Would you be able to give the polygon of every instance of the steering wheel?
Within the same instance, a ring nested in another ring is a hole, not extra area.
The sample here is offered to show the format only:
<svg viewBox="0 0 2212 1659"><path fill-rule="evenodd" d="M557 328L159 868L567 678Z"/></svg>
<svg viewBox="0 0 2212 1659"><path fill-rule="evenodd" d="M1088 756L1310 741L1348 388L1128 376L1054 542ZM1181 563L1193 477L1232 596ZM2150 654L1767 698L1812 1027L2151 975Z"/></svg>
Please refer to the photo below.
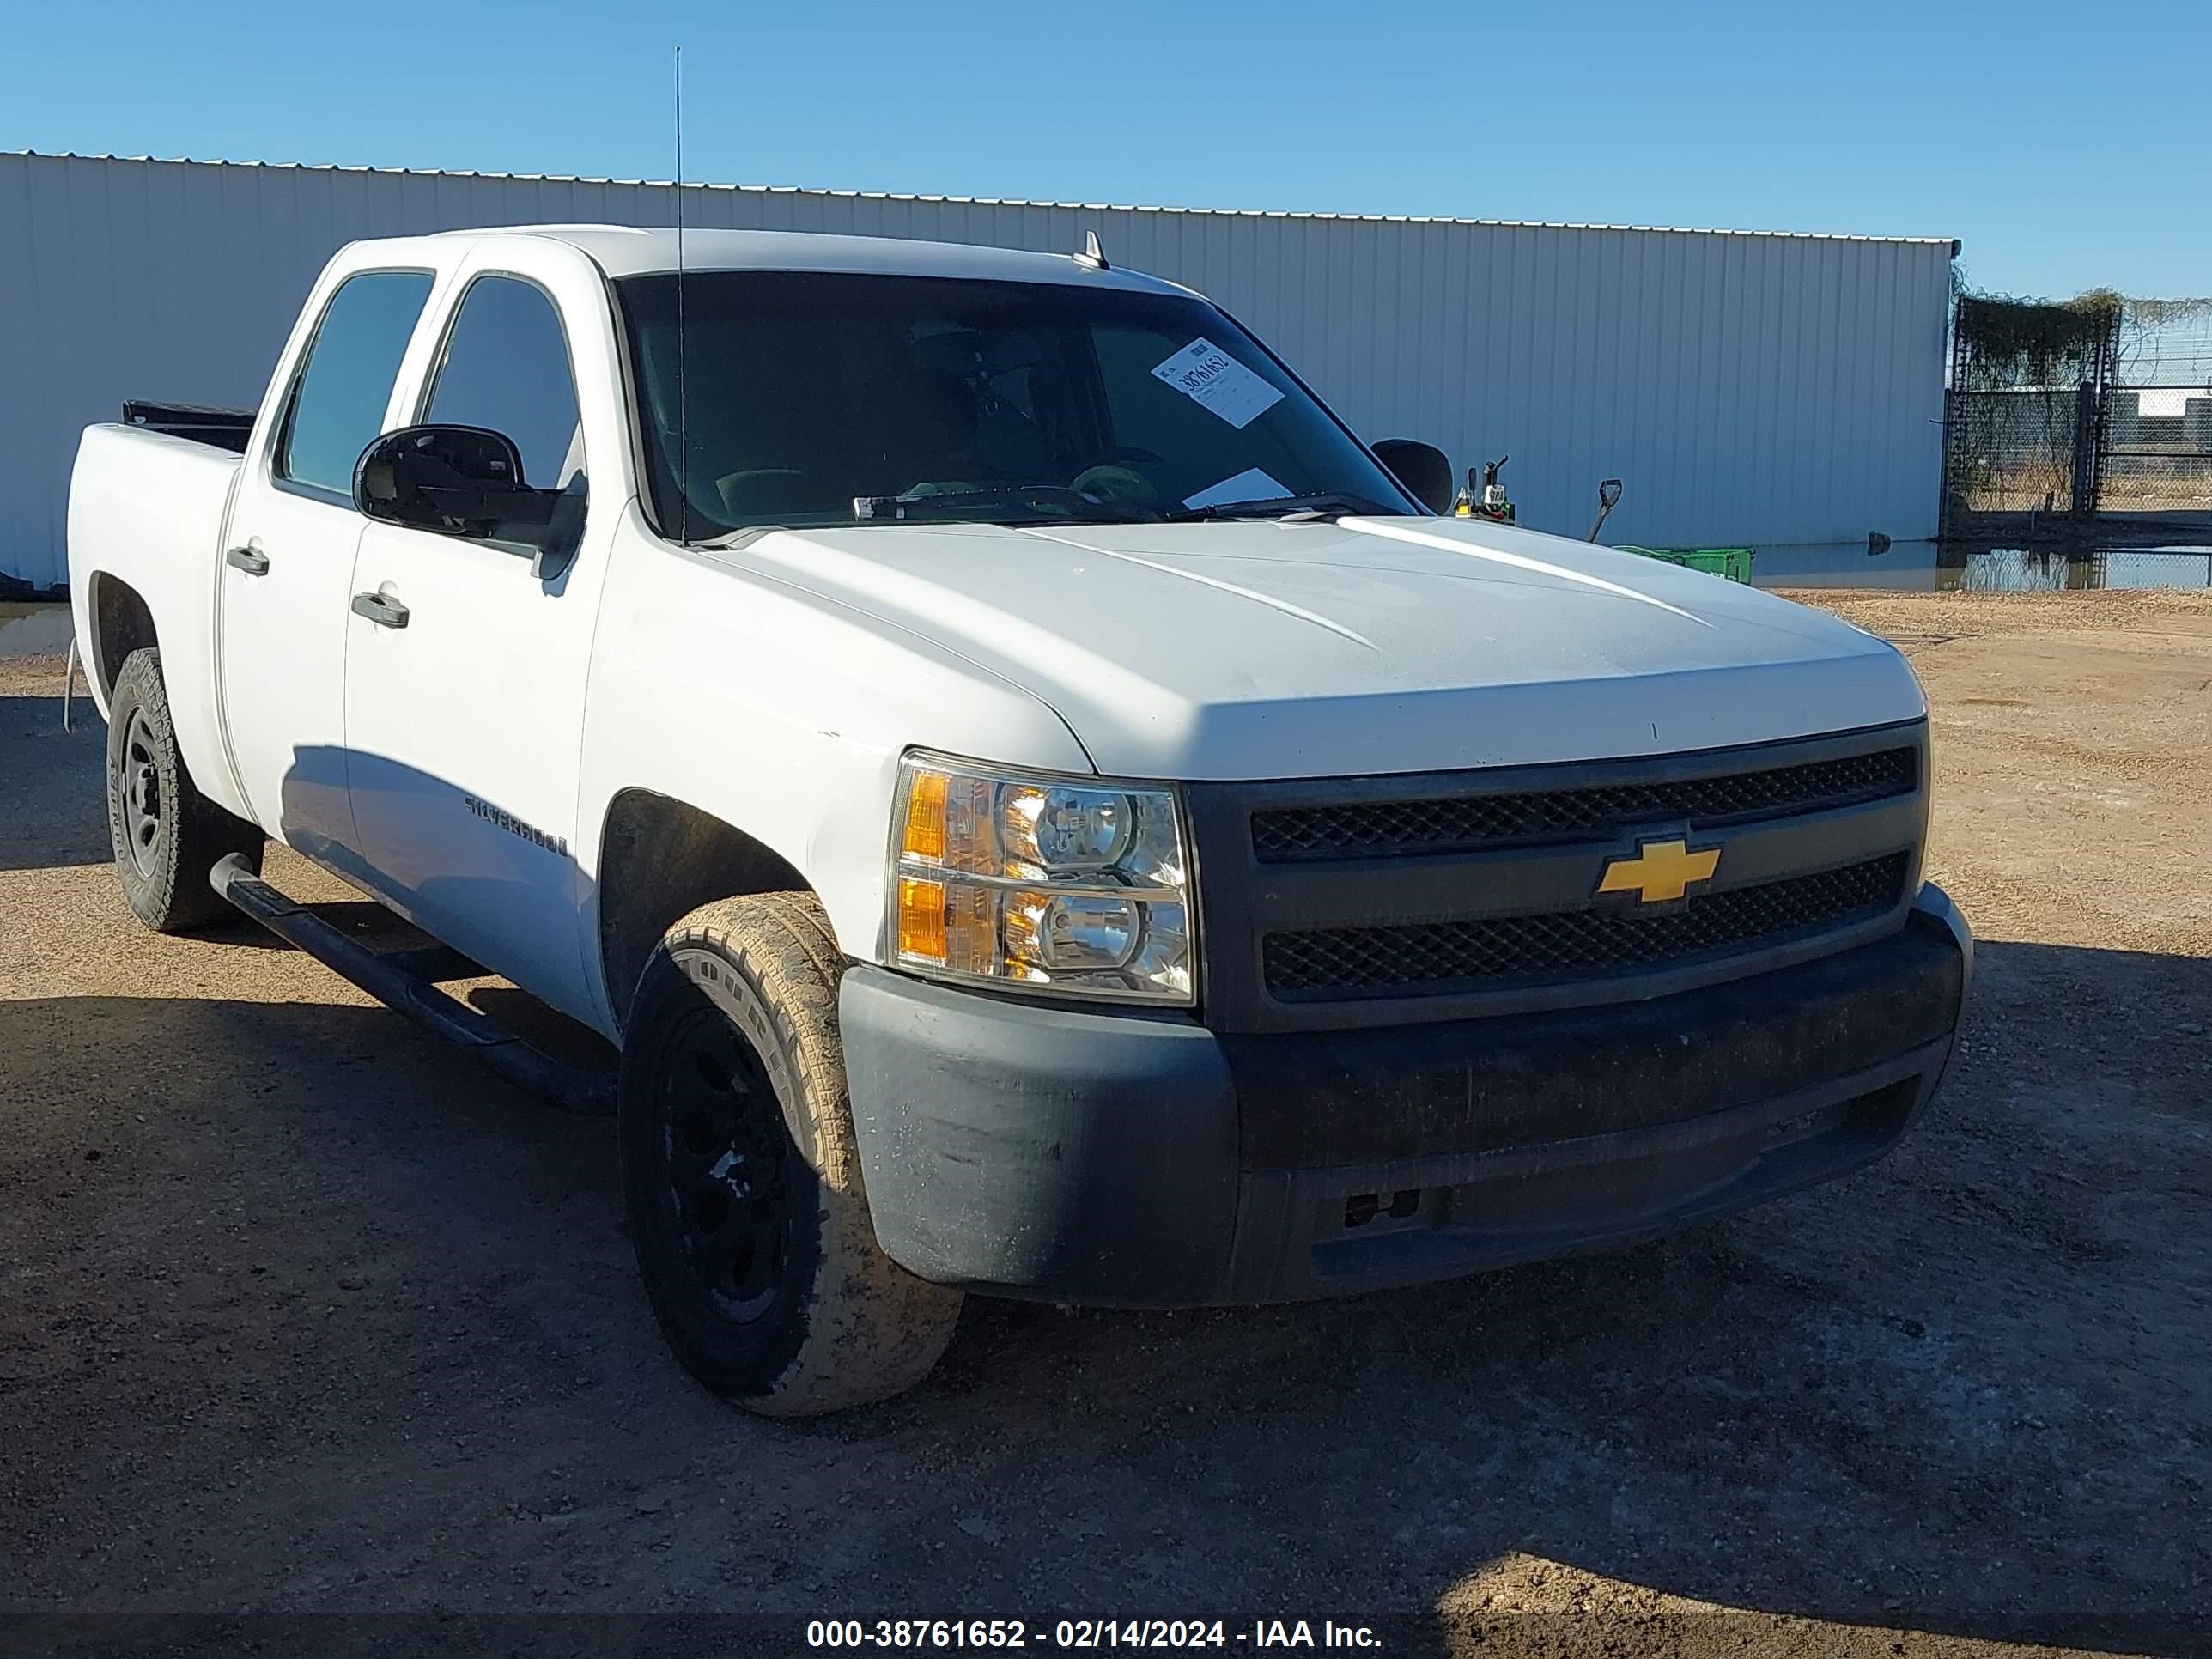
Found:
<svg viewBox="0 0 2212 1659"><path fill-rule="evenodd" d="M1158 505L1159 498L1158 489L1140 474L1126 465L1103 463L1088 467L1073 480L1072 489L1105 502L1124 501L1134 506L1151 507Z"/></svg>

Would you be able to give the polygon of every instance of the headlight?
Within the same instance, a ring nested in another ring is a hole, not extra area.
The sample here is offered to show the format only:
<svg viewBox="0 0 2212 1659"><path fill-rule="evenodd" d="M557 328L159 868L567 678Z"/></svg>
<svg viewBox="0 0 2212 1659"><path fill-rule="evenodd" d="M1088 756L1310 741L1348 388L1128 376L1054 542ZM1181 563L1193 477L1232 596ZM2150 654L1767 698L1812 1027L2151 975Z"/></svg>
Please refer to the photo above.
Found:
<svg viewBox="0 0 2212 1659"><path fill-rule="evenodd" d="M902 758L894 820L890 929L896 963L938 976L1029 987L1048 993L1188 1006L1194 1000L1188 869L1176 797L1168 789L1027 773L914 752Z"/></svg>

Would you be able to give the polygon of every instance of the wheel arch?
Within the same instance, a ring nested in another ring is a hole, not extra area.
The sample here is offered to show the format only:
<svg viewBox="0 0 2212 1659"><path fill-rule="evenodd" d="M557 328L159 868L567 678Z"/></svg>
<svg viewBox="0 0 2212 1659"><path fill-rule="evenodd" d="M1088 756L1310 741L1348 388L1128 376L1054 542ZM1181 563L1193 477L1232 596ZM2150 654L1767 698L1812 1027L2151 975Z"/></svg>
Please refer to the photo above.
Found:
<svg viewBox="0 0 2212 1659"><path fill-rule="evenodd" d="M597 945L606 996L618 1026L627 1024L638 979L663 935L677 921L702 905L719 899L778 891L811 893L814 888L791 862L769 845L718 816L658 791L635 787L621 789L610 800L599 838Z"/></svg>
<svg viewBox="0 0 2212 1659"><path fill-rule="evenodd" d="M131 654L140 648L158 648L159 641L150 605L131 583L111 573L99 570L92 576L88 605L92 630L92 659L86 666L96 678L100 706L106 708L123 665Z"/></svg>

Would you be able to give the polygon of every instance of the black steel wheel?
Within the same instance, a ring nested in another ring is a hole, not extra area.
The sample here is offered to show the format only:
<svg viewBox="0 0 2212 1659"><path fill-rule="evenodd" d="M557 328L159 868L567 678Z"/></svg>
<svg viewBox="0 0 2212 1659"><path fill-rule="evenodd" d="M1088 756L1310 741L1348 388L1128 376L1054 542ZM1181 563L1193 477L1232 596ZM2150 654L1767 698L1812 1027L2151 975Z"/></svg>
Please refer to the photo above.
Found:
<svg viewBox="0 0 2212 1659"><path fill-rule="evenodd" d="M720 1010L708 1006L686 1015L672 1035L659 1083L658 1176L665 1220L698 1293L729 1321L740 1326L769 1318L792 1283L793 1188L811 1197L811 1179L785 1129L775 1093L754 1052Z"/></svg>
<svg viewBox="0 0 2212 1659"><path fill-rule="evenodd" d="M111 837L118 880L132 913L149 927L163 933L186 931L229 916L229 907L209 887L208 873L222 857L239 852L257 872L265 840L260 830L207 800L194 785L179 750L157 651L145 647L126 658L110 694L106 778Z"/></svg>
<svg viewBox="0 0 2212 1659"><path fill-rule="evenodd" d="M617 1099L624 1187L634 1247L648 1296L672 1352L707 1387L766 1415L812 1415L884 1399L927 1376L950 1340L963 1298L958 1291L924 1282L890 1261L875 1242L854 1136L836 1014L841 960L819 906L809 895L776 893L718 902L691 913L667 933L641 975L624 1036Z"/></svg>
<svg viewBox="0 0 2212 1659"><path fill-rule="evenodd" d="M155 739L143 706L133 708L125 733L119 785L125 795L122 810L129 857L142 878L152 876L162 854L161 787Z"/></svg>

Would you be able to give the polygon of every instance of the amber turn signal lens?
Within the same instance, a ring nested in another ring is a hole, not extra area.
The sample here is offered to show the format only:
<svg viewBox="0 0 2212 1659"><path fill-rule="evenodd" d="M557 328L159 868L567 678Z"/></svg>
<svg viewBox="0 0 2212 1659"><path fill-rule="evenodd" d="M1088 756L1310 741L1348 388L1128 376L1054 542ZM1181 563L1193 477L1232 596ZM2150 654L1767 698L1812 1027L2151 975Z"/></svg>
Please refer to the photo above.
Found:
<svg viewBox="0 0 2212 1659"><path fill-rule="evenodd" d="M902 848L905 855L933 863L942 863L945 856L947 800L951 779L942 773L916 771L911 779Z"/></svg>
<svg viewBox="0 0 2212 1659"><path fill-rule="evenodd" d="M941 882L910 878L900 878L898 948L904 957L943 965L946 959L945 888Z"/></svg>

